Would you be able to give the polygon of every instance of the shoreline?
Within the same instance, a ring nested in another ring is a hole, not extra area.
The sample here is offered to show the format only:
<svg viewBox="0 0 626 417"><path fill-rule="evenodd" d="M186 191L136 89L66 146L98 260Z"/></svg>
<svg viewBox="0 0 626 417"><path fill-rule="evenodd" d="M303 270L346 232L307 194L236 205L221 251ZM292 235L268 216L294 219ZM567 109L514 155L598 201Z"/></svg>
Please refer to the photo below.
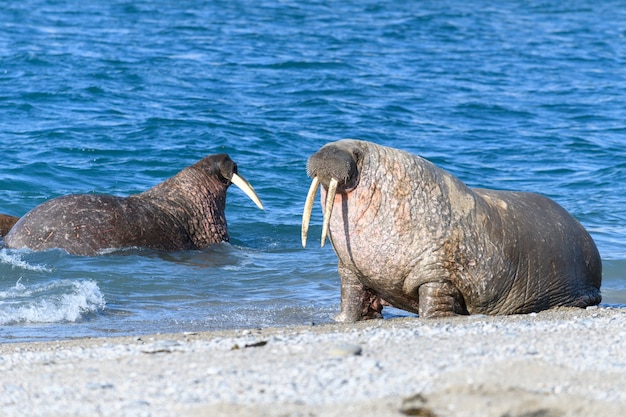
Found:
<svg viewBox="0 0 626 417"><path fill-rule="evenodd" d="M341 324L96 338L24 343L0 344L0 370L3 382L0 392L0 407L6 416L119 416L219 416L225 415L309 416L384 415L395 416L550 416L621 415L626 405L626 308L594 307L585 309L563 308L534 314L510 316L472 316L438 319L400 318Z"/></svg>

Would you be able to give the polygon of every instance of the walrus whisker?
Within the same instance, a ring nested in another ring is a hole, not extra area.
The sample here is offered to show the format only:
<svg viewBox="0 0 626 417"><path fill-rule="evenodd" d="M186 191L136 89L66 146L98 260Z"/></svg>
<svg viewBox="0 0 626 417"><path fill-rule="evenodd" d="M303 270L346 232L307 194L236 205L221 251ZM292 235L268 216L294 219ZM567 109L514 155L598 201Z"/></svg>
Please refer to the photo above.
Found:
<svg viewBox="0 0 626 417"><path fill-rule="evenodd" d="M302 244L303 248L306 248L306 242L308 233L309 225L315 198L320 183L318 177L314 177L310 186L306 199L304 207L302 219L302 230L301 228Z"/></svg>
<svg viewBox="0 0 626 417"><path fill-rule="evenodd" d="M338 180L334 178L331 178L328 189L325 207L324 214L322 233L321 242L321 247L324 247L329 228L330 218L332 213L336 191L338 184Z"/></svg>
<svg viewBox="0 0 626 417"><path fill-rule="evenodd" d="M232 177L231 182L243 191L261 210L265 210L258 196L255 191L247 180L235 173L233 173Z"/></svg>

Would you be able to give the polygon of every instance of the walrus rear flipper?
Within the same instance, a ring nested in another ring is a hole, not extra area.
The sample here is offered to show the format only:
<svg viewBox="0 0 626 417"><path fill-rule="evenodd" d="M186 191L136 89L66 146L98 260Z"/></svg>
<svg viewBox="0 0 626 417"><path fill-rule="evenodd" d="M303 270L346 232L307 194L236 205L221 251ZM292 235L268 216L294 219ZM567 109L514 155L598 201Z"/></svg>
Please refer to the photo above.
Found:
<svg viewBox="0 0 626 417"><path fill-rule="evenodd" d="M20 218L8 215L0 214L0 236L5 236L15 224L19 219Z"/></svg>

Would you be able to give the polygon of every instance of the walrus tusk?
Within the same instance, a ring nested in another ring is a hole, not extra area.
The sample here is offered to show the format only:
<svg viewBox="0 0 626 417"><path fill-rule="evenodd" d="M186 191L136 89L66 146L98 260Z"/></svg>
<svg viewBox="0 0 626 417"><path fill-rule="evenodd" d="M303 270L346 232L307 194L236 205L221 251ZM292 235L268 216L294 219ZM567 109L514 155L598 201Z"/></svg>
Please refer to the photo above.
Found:
<svg viewBox="0 0 626 417"><path fill-rule="evenodd" d="M322 233L321 242L321 247L324 247L327 234L328 234L330 219L332 212L338 181L337 179L331 178L328 189L325 207L324 214Z"/></svg>
<svg viewBox="0 0 626 417"><path fill-rule="evenodd" d="M235 173L233 173L232 177L231 182L243 191L262 211L264 208L258 196L255 191L249 183L242 177Z"/></svg>
<svg viewBox="0 0 626 417"><path fill-rule="evenodd" d="M313 177L306 199L303 212L302 221L302 227L301 231L302 243L303 248L306 248L306 243L310 220L316 194L319 187L319 181L318 177Z"/></svg>

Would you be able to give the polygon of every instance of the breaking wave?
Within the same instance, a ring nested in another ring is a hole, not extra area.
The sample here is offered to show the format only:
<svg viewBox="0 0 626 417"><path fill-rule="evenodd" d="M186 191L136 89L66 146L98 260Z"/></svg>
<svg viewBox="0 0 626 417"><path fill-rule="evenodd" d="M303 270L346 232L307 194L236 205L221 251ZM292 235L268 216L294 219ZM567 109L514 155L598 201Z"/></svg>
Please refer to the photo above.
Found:
<svg viewBox="0 0 626 417"><path fill-rule="evenodd" d="M41 265L33 265L23 260L19 254L14 252L10 252L3 248L4 249L0 249L0 263L6 264L26 270L38 272L51 272L51 269Z"/></svg>
<svg viewBox="0 0 626 417"><path fill-rule="evenodd" d="M95 281L89 280L62 280L30 285L25 285L18 279L15 286L5 291L0 291L0 325L20 323L38 323L75 322L87 315L104 309L106 302L103 294Z"/></svg>

